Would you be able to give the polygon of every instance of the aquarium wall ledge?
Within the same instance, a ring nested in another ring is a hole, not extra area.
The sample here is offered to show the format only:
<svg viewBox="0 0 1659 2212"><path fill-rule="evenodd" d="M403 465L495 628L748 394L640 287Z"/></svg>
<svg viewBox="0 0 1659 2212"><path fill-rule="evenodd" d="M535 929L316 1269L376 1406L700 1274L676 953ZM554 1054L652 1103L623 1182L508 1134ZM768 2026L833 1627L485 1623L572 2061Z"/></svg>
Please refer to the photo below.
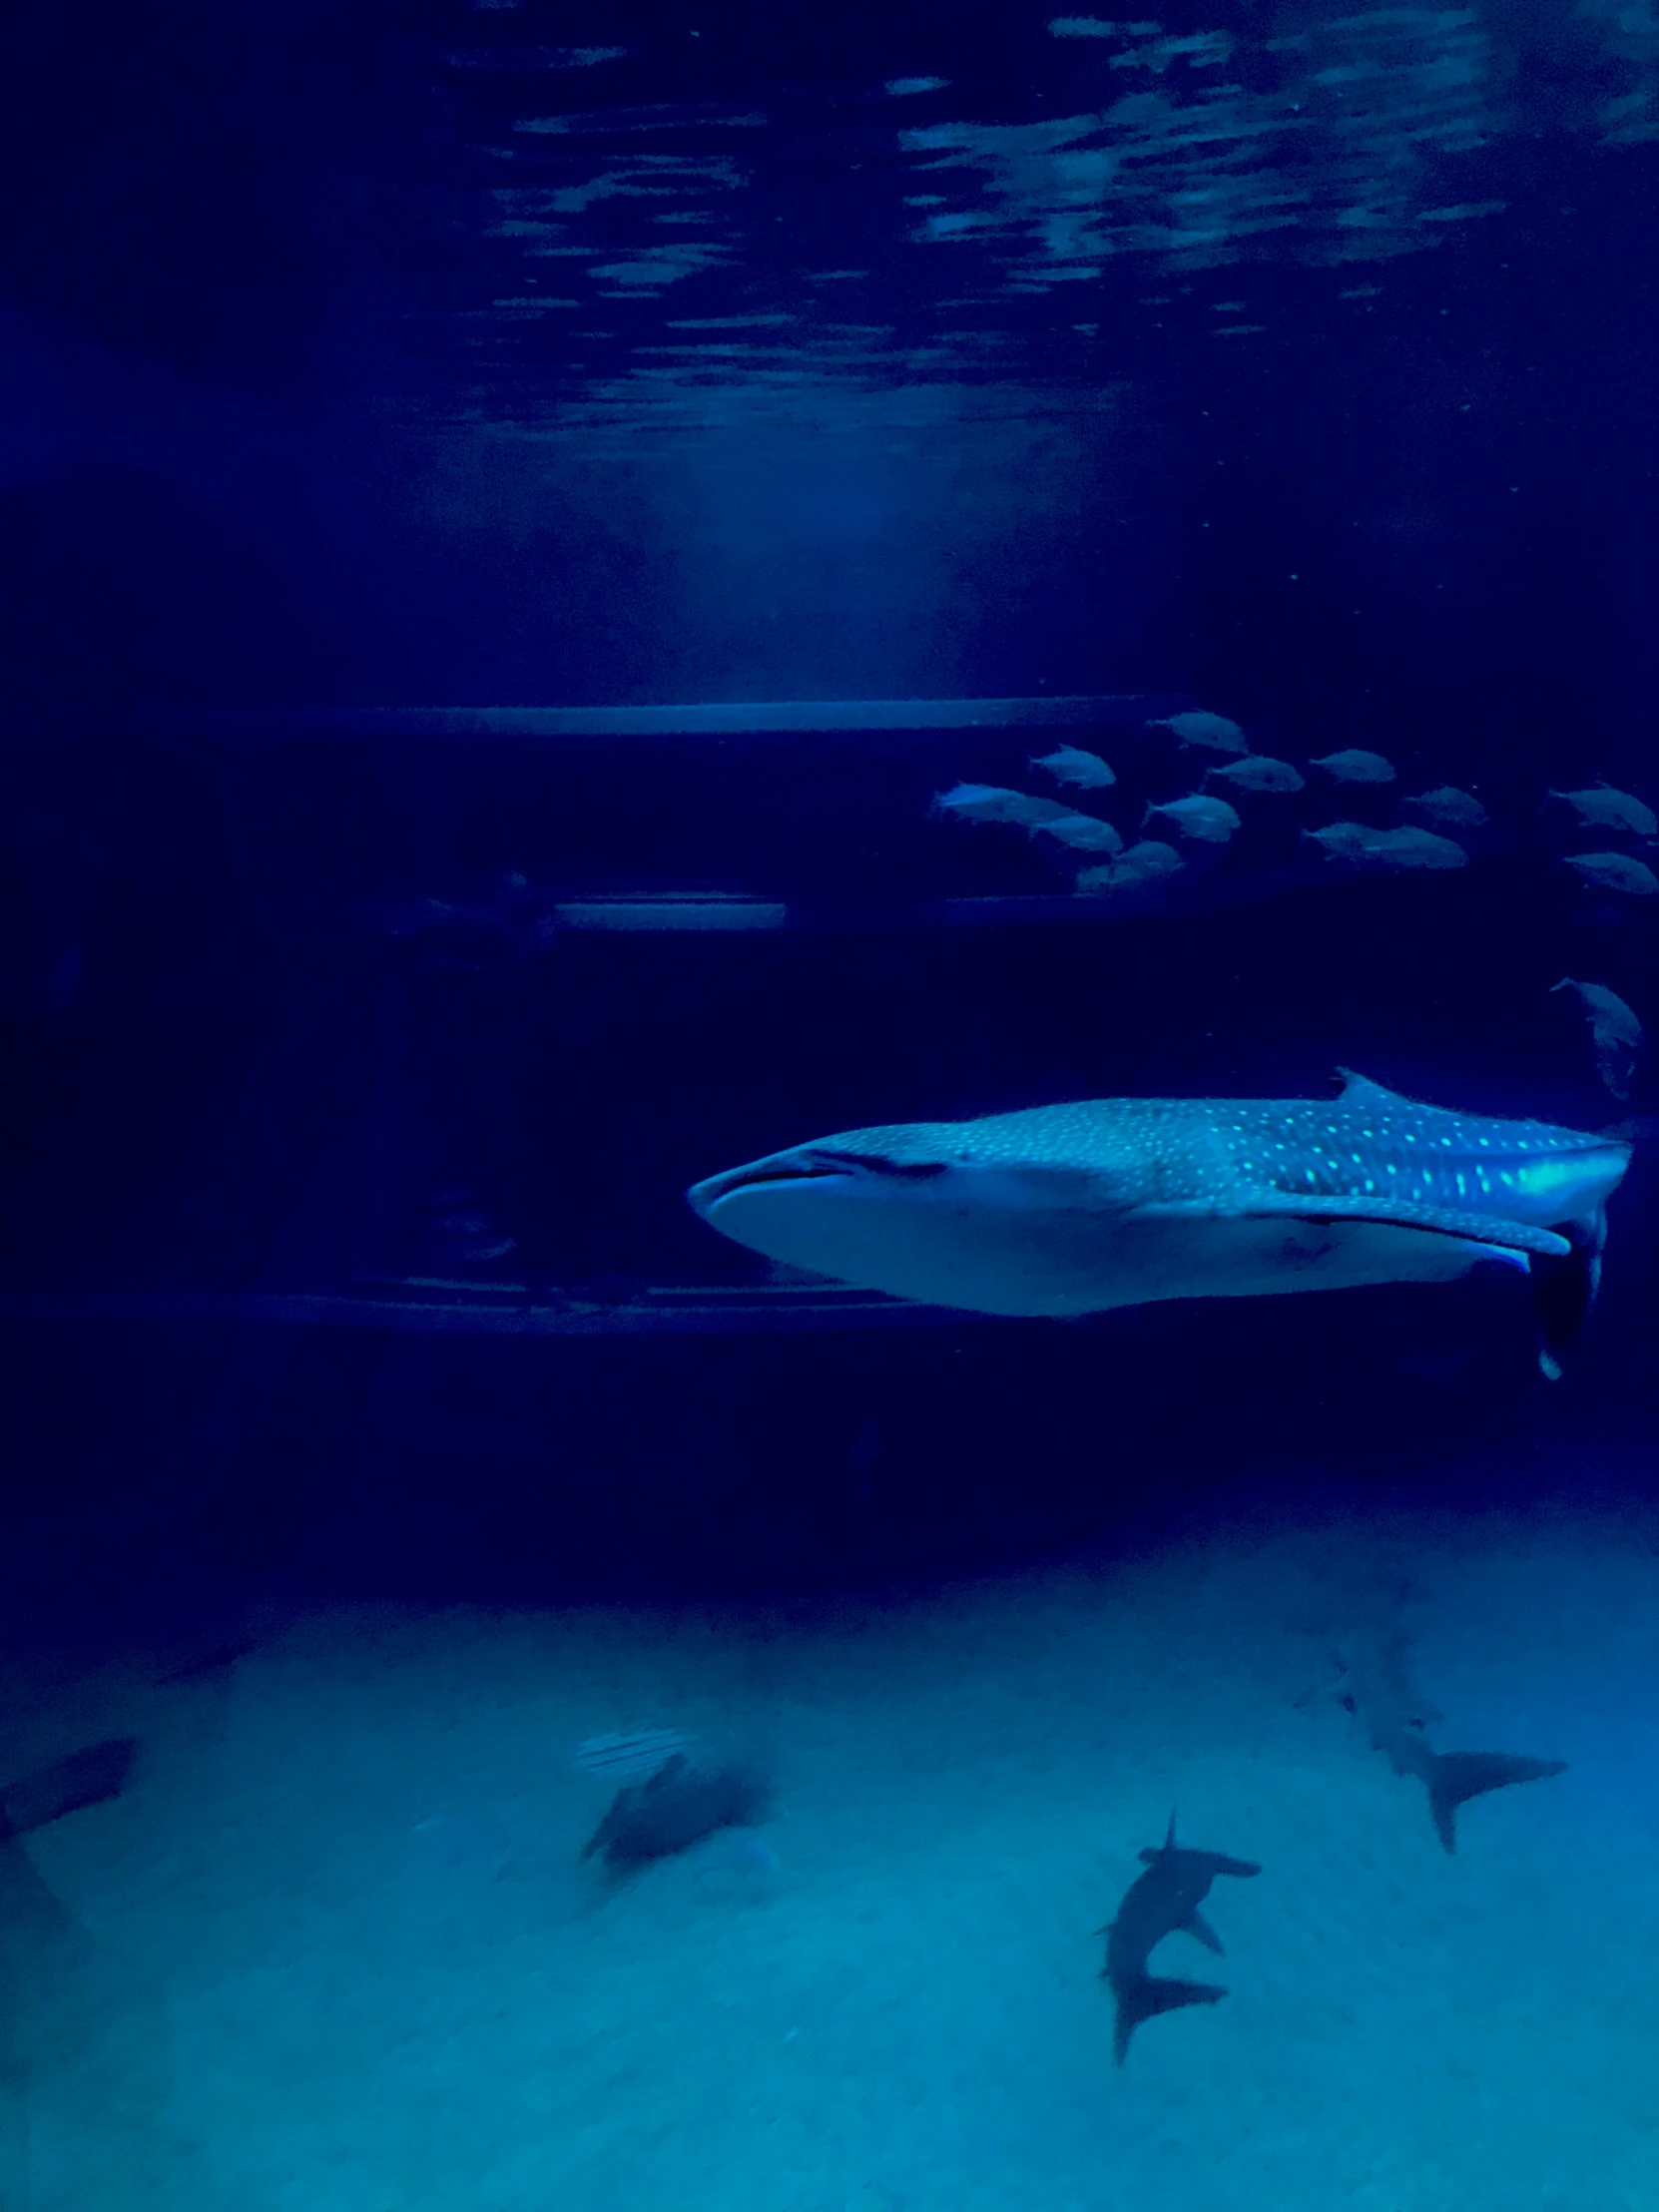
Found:
<svg viewBox="0 0 1659 2212"><path fill-rule="evenodd" d="M406 1333L537 1337L696 1336L974 1326L986 1317L886 1299L879 1294L822 1286L642 1287L631 1294L605 1299L556 1292L415 1279L366 1286L361 1293L86 1291L0 1294L0 1323L274 1324Z"/></svg>
<svg viewBox="0 0 1659 2212"><path fill-rule="evenodd" d="M787 701L596 707L308 707L217 710L151 717L156 726L233 737L312 737L320 735L479 737L708 736L1015 728L1071 728L1146 722L1181 711L1192 704L1186 694L1159 693L994 699Z"/></svg>

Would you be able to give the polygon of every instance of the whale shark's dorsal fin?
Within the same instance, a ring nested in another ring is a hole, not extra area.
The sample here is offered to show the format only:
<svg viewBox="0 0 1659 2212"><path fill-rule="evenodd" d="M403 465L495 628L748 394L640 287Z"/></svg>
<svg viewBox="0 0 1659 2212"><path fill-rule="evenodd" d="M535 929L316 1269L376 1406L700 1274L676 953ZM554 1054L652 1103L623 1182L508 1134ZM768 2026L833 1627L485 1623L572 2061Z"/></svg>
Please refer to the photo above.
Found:
<svg viewBox="0 0 1659 2212"><path fill-rule="evenodd" d="M1339 1103L1347 1105L1363 1106L1369 1104L1395 1106L1402 1103L1401 1097L1367 1076L1345 1067L1339 1067L1338 1073L1344 1081Z"/></svg>

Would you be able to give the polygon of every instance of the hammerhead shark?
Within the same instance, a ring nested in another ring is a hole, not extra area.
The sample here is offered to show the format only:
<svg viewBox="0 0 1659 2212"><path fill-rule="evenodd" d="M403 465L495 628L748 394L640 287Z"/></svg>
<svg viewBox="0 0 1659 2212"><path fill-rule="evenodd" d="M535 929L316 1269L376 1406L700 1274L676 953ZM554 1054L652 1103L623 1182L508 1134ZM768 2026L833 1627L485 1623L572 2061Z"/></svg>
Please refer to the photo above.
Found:
<svg viewBox="0 0 1659 2212"><path fill-rule="evenodd" d="M1171 2009L1218 2002L1227 1992L1220 1985L1153 1975L1148 1971L1149 1954L1166 1936L1179 1932L1190 1935L1218 1955L1225 1947L1199 1910L1217 1876L1253 1877L1261 1873L1260 1865L1219 1854L1180 1847L1176 1843L1173 1811L1162 1847L1143 1849L1139 1855L1147 1870L1130 1886L1113 1921L1102 1932L1108 1938L1103 1976L1111 1987L1116 2005L1114 2048L1116 2062L1122 2066L1135 2028L1143 2021Z"/></svg>
<svg viewBox="0 0 1659 2212"><path fill-rule="evenodd" d="M1433 1751L1424 1731L1442 1716L1415 1693L1408 1678L1403 1630L1393 1625L1350 1639L1338 1658L1344 1680L1337 1697L1365 1725L1373 1748L1385 1754L1395 1774L1421 1779L1427 1791L1430 1812L1440 1844L1448 1855L1456 1852L1455 1814L1465 1802L1505 1786L1554 1777L1566 1771L1564 1761L1523 1755Z"/></svg>
<svg viewBox="0 0 1659 2212"><path fill-rule="evenodd" d="M1448 1281L1490 1261L1531 1274L1542 1368L1553 1379L1580 1334L1599 1280L1607 1200L1625 1173L1632 1149L1621 1137L1435 1109L1349 1072L1337 1100L1111 1099L1053 1105L966 1121L859 1128L777 1152L694 1184L688 1202L715 1229L778 1262L915 1302L998 1315L1071 1317L1165 1299L1255 1296L1387 1283Z"/></svg>

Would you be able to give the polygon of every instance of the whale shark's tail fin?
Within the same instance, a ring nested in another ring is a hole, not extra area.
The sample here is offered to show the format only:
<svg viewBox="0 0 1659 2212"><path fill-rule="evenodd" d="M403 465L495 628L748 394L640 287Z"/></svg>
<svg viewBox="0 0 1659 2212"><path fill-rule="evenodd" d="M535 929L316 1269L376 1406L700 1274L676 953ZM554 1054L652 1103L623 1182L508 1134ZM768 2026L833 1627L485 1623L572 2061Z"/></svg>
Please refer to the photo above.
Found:
<svg viewBox="0 0 1659 2212"><path fill-rule="evenodd" d="M1117 2064L1123 2065L1135 2027L1161 2013L1193 2005L1216 2003L1228 1992L1221 1986L1177 1978L1140 1974L1119 1983L1114 1990L1116 2001L1114 2053Z"/></svg>
<svg viewBox="0 0 1659 2212"><path fill-rule="evenodd" d="M1436 1831L1447 1854L1456 1852L1455 1817L1458 1807L1479 1795L1514 1784L1550 1778L1565 1771L1565 1762L1526 1756L1483 1753L1428 1753L1422 1770Z"/></svg>

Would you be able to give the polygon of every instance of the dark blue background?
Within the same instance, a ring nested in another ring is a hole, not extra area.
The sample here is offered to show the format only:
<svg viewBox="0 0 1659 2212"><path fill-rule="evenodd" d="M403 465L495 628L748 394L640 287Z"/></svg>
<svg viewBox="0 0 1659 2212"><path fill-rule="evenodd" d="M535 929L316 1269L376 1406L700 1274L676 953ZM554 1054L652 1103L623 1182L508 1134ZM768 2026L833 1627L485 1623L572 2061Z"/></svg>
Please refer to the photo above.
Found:
<svg viewBox="0 0 1659 2212"><path fill-rule="evenodd" d="M1585 30L1528 24L1504 60L1519 128L1482 158L1500 213L1382 269L1377 304L1347 304L1332 270L1263 259L1247 275L1257 334L1221 347L1204 321L1234 271L1182 287L1111 265L1091 291L1083 346L1077 294L1003 303L1001 371L932 410L861 384L709 426L586 427L578 402L651 334L630 303L578 369L548 340L477 396L454 319L492 288L487 246L458 217L487 80L440 67L446 48L501 26L461 9L176 6L14 25L0 115L0 349L7 401L0 487L6 810L24 821L1 859L6 1275L15 1290L332 1288L359 1266L364 1163L421 1151L383 1088L386 1023L422 1061L475 1190L547 1279L734 1280L742 1264L682 1211L685 1182L775 1145L847 1125L1121 1091L1318 1093L1339 1061L1450 1105L1609 1121L1560 973L1595 975L1651 1011L1652 925L1576 888L1530 840L1545 787L1603 776L1653 796L1655 652L1654 157L1567 128L1567 89L1601 69ZM1212 1497L1297 1513L1400 1483L1427 1495L1569 1486L1590 1457L1646 1481L1652 1414L1652 1205L1641 1162L1616 1204L1607 1298L1582 1363L1554 1391L1537 1381L1516 1285L1141 1312L1091 1324L773 1339L517 1343L211 1325L8 1322L3 1412L8 1617L54 1631L337 1591L523 1599L897 1582L1098 1539ZM484 895L502 867L580 891L704 881L783 895L957 865L918 840L926 795L976 763L932 742L791 738L699 758L634 744L203 737L201 708L1037 695L1190 692L1288 755L1374 744L1422 782L1474 784L1520 844L1459 877L1335 884L1204 915L1010 929L575 940L443 966L364 925L365 902ZM536 38L638 46L632 100L767 102L771 260L708 276L696 309L788 290L795 258L856 256L897 359L939 323L894 242L872 82L933 71L1012 119L1044 96L1041 27L929 7L743 9L540 11ZM80 863L30 822L79 824ZM82 968L54 994L54 961L72 938Z"/></svg>

